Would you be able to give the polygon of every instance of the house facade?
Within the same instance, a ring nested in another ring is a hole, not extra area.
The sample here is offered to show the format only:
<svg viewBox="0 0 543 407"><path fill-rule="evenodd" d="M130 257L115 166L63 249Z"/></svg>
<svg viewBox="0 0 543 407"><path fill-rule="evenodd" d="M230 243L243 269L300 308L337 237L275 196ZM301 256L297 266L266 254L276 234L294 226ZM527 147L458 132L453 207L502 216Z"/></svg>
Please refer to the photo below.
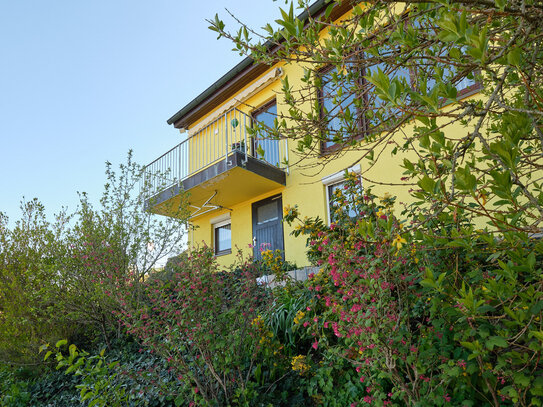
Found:
<svg viewBox="0 0 543 407"><path fill-rule="evenodd" d="M287 77L294 88L301 83L304 73L301 65L281 63L271 66L253 63L250 58L246 58L170 118L167 122L187 135L185 140L146 167L151 186L152 198L149 202L152 211L165 216L171 215L172 209L181 204L180 190L187 191L191 222L194 227L189 231L189 247L207 245L214 248L219 264L226 266L234 262L239 249L258 258L261 247L283 250L285 260L304 266L308 265L304 238L295 238L290 227L282 221L284 207L297 205L302 216L314 217L318 216L330 223L330 196L343 182L345 170L366 175L366 179L378 179L380 183L372 184L364 180L364 187L371 187L374 194L381 195L388 193L396 196L399 202L409 202L409 186L386 184L398 183L403 171L398 158L393 158L387 146L381 153L382 159L370 168L363 168L359 153L350 150L330 161L325 152L308 160L329 160L321 171L302 170L308 163L299 163L295 154L297 142L286 138L272 139L248 131L256 121L273 128L274 117L288 115L288 109L283 100L281 78ZM330 18L337 19L350 12L349 2L341 2L334 9ZM313 15L323 14L327 3L323 1L316 1L308 11ZM456 131L453 125L448 131ZM167 175L153 176L158 173Z"/></svg>

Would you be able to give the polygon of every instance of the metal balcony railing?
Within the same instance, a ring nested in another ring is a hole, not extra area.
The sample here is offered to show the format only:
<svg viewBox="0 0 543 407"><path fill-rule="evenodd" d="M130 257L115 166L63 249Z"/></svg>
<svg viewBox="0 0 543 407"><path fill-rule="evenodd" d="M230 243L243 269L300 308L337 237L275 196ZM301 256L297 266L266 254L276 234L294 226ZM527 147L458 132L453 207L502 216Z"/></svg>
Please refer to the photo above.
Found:
<svg viewBox="0 0 543 407"><path fill-rule="evenodd" d="M222 160L228 160L228 155L235 151L245 154L245 160L249 157L257 158L277 167L286 170L286 163L288 163L288 152L286 139L279 140L263 137L251 137L247 129L251 127L253 118L237 109L233 108L149 164L144 169L144 182L147 196L151 197L165 190L196 173ZM257 151L264 151L264 156L257 157Z"/></svg>

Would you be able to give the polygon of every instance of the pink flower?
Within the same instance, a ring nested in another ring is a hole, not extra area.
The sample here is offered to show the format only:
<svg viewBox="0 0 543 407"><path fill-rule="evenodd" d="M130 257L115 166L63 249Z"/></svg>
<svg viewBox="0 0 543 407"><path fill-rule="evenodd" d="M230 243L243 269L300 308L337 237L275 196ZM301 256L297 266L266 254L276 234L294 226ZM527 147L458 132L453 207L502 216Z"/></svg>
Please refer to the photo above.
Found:
<svg viewBox="0 0 543 407"><path fill-rule="evenodd" d="M316 350L318 349L318 342L316 339L315 342L312 343L312 347Z"/></svg>

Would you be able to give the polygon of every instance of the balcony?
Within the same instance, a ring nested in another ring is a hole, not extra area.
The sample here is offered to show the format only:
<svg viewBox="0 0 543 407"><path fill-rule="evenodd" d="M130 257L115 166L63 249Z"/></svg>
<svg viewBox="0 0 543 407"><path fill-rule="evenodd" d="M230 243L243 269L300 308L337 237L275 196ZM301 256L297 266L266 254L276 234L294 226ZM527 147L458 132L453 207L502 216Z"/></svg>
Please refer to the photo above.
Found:
<svg viewBox="0 0 543 407"><path fill-rule="evenodd" d="M172 214L170 208L180 204L180 190L189 191L189 204L191 208L191 217L196 217L215 209L226 208L277 188L285 184L285 173L288 169L288 153L286 139L279 140L263 137L253 137L248 131L252 124L252 117L235 108L228 111L212 122L206 125L144 168L144 178L147 207L154 212L165 215ZM257 151L264 154L258 157Z"/></svg>

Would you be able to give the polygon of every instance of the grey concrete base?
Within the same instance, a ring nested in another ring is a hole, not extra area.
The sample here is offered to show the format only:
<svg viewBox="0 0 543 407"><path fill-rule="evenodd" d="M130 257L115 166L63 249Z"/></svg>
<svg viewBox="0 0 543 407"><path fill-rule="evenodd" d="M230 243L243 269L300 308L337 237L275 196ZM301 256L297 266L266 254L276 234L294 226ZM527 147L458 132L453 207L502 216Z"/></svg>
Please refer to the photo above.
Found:
<svg viewBox="0 0 543 407"><path fill-rule="evenodd" d="M292 270L287 273L287 278L291 281L304 281L308 279L308 275L312 273L316 274L319 270L319 267L313 267L309 266L301 269ZM284 286L286 282L282 281L275 282L275 275L264 275L264 276L257 278L257 282L270 288L273 288L279 286Z"/></svg>

